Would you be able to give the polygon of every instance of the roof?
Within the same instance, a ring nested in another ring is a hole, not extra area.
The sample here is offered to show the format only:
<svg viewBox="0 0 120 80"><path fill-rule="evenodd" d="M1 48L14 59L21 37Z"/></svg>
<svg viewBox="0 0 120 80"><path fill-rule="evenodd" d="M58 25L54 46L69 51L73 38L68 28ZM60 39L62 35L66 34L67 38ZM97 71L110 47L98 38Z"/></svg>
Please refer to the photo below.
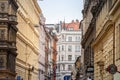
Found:
<svg viewBox="0 0 120 80"><path fill-rule="evenodd" d="M71 28L73 28L73 30L79 30L79 26L80 22L77 20L75 21L73 20L69 23L62 22L64 23L62 23L62 27L65 27L66 29Z"/></svg>

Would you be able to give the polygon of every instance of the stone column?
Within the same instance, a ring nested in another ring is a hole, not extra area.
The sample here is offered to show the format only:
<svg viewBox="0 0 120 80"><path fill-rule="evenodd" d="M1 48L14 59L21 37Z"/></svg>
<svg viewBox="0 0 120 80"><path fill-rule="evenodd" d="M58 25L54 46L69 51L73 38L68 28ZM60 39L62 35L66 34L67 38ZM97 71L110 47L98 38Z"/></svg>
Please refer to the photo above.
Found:
<svg viewBox="0 0 120 80"><path fill-rule="evenodd" d="M18 7L17 2L16 4L16 0L0 0L0 80L15 80L16 72L15 72L16 56L17 56L16 49L17 51L16 46L16 37L17 29L16 24L17 26L16 14Z"/></svg>

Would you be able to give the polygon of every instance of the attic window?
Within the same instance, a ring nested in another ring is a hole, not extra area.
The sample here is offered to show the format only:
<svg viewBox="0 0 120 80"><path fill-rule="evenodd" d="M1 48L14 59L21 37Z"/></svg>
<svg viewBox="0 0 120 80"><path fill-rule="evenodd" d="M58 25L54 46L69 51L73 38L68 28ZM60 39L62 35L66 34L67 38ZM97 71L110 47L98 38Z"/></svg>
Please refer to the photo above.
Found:
<svg viewBox="0 0 120 80"><path fill-rule="evenodd" d="M73 27L69 27L68 30L72 31L73 29L74 31Z"/></svg>

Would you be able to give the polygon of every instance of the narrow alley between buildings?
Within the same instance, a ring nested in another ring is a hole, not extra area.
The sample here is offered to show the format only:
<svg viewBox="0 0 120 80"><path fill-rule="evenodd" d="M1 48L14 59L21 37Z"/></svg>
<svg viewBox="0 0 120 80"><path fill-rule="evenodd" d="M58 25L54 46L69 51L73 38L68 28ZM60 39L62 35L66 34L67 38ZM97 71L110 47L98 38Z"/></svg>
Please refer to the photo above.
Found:
<svg viewBox="0 0 120 80"><path fill-rule="evenodd" d="M120 0L0 0L0 80L120 80Z"/></svg>

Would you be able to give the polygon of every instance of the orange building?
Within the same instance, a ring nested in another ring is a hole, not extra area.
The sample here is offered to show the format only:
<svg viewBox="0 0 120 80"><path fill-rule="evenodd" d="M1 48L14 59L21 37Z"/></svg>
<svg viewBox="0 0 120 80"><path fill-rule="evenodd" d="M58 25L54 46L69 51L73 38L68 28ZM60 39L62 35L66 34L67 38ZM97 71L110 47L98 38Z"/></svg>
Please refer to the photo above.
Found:
<svg viewBox="0 0 120 80"><path fill-rule="evenodd" d="M48 80L50 79L51 80L56 80L56 64L57 50L56 49L57 37L55 33L53 33L53 28L49 28L47 27L45 28L46 34L46 40L45 44L46 42L45 51L45 68L46 66L45 71L45 76L46 78L44 79Z"/></svg>
<svg viewBox="0 0 120 80"><path fill-rule="evenodd" d="M56 46L57 40L58 40L56 35L54 35L56 34L52 35L53 41L53 45L52 43L53 47L52 46L53 54L53 80L56 80L56 65L57 67L56 62L57 55Z"/></svg>
<svg viewBox="0 0 120 80"><path fill-rule="evenodd" d="M62 25L63 29L68 30L79 30L79 22L80 24L79 20L74 21L73 19L72 22L68 23L63 22Z"/></svg>

